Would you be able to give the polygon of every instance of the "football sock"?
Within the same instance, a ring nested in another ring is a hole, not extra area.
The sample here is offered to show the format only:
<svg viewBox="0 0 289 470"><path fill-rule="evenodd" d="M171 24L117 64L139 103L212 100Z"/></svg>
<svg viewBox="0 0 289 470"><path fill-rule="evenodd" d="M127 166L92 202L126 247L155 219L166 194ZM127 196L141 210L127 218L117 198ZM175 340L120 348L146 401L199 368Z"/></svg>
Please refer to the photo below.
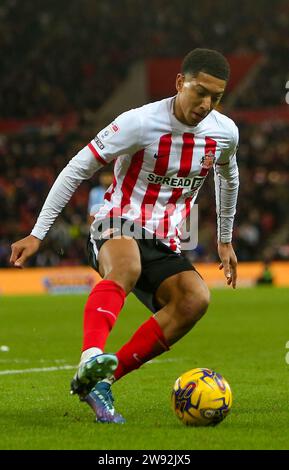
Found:
<svg viewBox="0 0 289 470"><path fill-rule="evenodd" d="M169 350L169 347L158 323L153 316L151 318L141 325L132 337L116 354L119 362L116 370L114 374L115 380L117 380L131 371L137 369L144 363L159 355L165 351Z"/></svg>
<svg viewBox="0 0 289 470"><path fill-rule="evenodd" d="M124 304L126 294L122 287L113 281L109 280L103 280L94 287L89 296L84 311L84 334L82 351L85 351L91 348L97 348L102 351L103 351L108 336Z"/></svg>

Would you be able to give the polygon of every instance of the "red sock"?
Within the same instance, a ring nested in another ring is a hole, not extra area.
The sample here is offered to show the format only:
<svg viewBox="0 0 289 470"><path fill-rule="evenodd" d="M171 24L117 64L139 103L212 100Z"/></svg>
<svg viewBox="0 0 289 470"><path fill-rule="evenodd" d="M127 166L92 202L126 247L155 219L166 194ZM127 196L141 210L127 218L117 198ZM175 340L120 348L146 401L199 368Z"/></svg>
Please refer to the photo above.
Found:
<svg viewBox="0 0 289 470"><path fill-rule="evenodd" d="M142 324L129 341L116 353L119 363L114 375L117 380L131 371L137 369L144 363L159 355L169 349L160 326L153 316L149 320Z"/></svg>
<svg viewBox="0 0 289 470"><path fill-rule="evenodd" d="M84 334L82 351L83 351L92 347L96 347L103 350L109 333L111 330L123 306L126 294L122 287L113 281L109 280L102 280L92 290L87 301L84 312Z"/></svg>

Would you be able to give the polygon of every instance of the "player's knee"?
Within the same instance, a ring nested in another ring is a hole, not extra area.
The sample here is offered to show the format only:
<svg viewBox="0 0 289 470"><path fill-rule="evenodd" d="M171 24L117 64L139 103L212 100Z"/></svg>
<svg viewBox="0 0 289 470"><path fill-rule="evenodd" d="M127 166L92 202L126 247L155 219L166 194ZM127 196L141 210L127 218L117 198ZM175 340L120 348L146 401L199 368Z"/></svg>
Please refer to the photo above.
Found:
<svg viewBox="0 0 289 470"><path fill-rule="evenodd" d="M178 304L178 310L182 323L187 326L192 326L198 321L199 321L206 312L208 308L210 300L210 295L208 289L204 289L200 292L196 293L192 292L188 292L183 295Z"/></svg>
<svg viewBox="0 0 289 470"><path fill-rule="evenodd" d="M139 278L141 274L141 264L137 261L132 262L129 267L126 266L127 272L128 281L130 284L131 291L133 289Z"/></svg>
<svg viewBox="0 0 289 470"><path fill-rule="evenodd" d="M198 321L206 312L209 306L210 300L210 294L208 289L204 289L198 296L196 300L196 321Z"/></svg>
<svg viewBox="0 0 289 470"><path fill-rule="evenodd" d="M128 293L133 289L139 278L141 273L141 265L139 261L135 260L128 259L125 257L118 261L117 266L113 267L109 274L109 278L114 280L120 284L127 293Z"/></svg>

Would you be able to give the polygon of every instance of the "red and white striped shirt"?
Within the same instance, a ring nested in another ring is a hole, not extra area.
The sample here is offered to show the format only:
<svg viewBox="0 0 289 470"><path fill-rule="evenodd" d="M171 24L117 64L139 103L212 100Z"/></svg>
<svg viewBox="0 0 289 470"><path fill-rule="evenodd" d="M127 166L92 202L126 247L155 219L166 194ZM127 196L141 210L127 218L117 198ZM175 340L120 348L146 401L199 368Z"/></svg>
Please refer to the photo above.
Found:
<svg viewBox="0 0 289 470"><path fill-rule="evenodd" d="M179 231L182 224L191 210L200 189L211 167L214 167L218 223L218 239L224 242L231 241L233 221L235 212L238 188L238 171L235 154L238 141L238 129L232 120L216 111L212 111L207 117L196 126L186 126L176 119L173 112L175 96L137 108L124 113L102 131L83 149L72 159L56 180L49 194L34 228L32 234L40 239L44 237L58 214L67 202L82 180L90 177L102 166L114 160L114 181L104 196L104 202L95 215L95 219L101 219L110 215L118 216L137 221L148 231L157 235L167 246L176 251L180 251Z"/></svg>

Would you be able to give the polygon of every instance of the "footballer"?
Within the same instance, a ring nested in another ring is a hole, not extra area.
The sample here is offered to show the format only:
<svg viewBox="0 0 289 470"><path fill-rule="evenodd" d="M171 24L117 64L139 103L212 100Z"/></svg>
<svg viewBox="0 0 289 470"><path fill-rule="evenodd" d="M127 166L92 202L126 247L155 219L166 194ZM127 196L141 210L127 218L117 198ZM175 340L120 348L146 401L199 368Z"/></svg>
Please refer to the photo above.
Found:
<svg viewBox="0 0 289 470"><path fill-rule="evenodd" d="M206 312L210 298L209 291L202 277L181 253L180 244L181 226L189 214L210 169L214 170L217 219L217 251L227 284L235 288L237 279L237 259L231 242L239 182L236 155L238 140L238 130L233 120L215 110L225 91L229 76L229 65L225 57L217 51L202 48L193 50L186 55L176 79L176 95L123 113L104 129L70 160L52 186L31 234L25 238L12 244L11 263L17 267L22 267L27 259L36 253L50 228L81 182L114 160L114 179L107 191L91 226L88 248L90 263L103 278L92 290L84 309L83 347L79 367L71 383L71 392L90 405L99 423L124 423L124 418L115 409L111 390L113 383L150 360L166 351L187 333ZM114 354L105 352L106 341L130 292L134 293L151 313L150 318L141 325L127 343Z"/></svg>

